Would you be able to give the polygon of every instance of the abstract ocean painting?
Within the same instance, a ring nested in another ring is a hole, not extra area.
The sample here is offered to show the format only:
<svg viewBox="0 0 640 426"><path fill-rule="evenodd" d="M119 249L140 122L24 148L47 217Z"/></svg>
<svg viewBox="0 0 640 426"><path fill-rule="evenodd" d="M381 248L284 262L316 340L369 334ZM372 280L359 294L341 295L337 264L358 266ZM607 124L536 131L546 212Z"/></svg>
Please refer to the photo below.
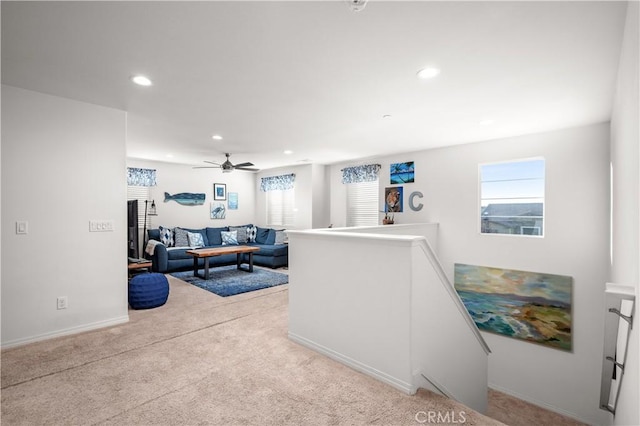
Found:
<svg viewBox="0 0 640 426"><path fill-rule="evenodd" d="M394 163L390 165L390 183L393 184L414 183L414 172L415 174L414 162L406 162L402 163Z"/></svg>
<svg viewBox="0 0 640 426"><path fill-rule="evenodd" d="M572 277L567 276L512 270L462 264L455 264L455 275L454 282L455 288L474 321L480 330L504 335L568 351L572 350L572 319L571 312L572 290Z"/></svg>

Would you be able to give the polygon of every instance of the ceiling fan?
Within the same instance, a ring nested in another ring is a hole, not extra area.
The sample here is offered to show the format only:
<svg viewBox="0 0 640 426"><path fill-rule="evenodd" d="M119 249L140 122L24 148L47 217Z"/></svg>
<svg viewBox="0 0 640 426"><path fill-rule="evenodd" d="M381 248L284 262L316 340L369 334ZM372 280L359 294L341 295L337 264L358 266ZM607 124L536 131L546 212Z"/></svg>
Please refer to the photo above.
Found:
<svg viewBox="0 0 640 426"><path fill-rule="evenodd" d="M249 162L240 163L235 165L230 162L229 158L231 154L229 153L225 153L226 161L221 164L209 161L205 161L203 162L211 164L214 166L197 166L192 168L221 168L223 173L228 173L234 170L253 171L259 171L259 169L249 167L254 165L253 163Z"/></svg>

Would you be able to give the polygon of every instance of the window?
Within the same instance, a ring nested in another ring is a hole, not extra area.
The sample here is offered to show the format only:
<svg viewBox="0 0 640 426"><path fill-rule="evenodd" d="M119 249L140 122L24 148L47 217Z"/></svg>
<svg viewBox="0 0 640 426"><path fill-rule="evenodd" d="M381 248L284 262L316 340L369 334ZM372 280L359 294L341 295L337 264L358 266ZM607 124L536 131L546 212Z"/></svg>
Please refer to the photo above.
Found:
<svg viewBox="0 0 640 426"><path fill-rule="evenodd" d="M289 189L283 190L271 190L266 192L267 206L267 226L279 226L290 227L295 225L295 193L293 188Z"/></svg>
<svg viewBox="0 0 640 426"><path fill-rule="evenodd" d="M373 181L352 183L347 184L347 226L374 226L378 224L378 179Z"/></svg>
<svg viewBox="0 0 640 426"><path fill-rule="evenodd" d="M358 166L346 167L342 170L342 183L347 185L346 190L346 202L347 206L346 210L346 222L347 226L374 226L378 224L378 185L379 171L381 167L378 163Z"/></svg>
<svg viewBox="0 0 640 426"><path fill-rule="evenodd" d="M490 234L506 234L536 236L543 236L545 172L545 159L536 158L516 161L480 165L480 225L481 233Z"/></svg>
<svg viewBox="0 0 640 426"><path fill-rule="evenodd" d="M133 186L129 185L131 186L127 186L127 200L138 200L138 227L143 229L145 218L145 200L150 200L150 193L151 187L147 186ZM148 218L147 221L147 228L149 228L150 223Z"/></svg>

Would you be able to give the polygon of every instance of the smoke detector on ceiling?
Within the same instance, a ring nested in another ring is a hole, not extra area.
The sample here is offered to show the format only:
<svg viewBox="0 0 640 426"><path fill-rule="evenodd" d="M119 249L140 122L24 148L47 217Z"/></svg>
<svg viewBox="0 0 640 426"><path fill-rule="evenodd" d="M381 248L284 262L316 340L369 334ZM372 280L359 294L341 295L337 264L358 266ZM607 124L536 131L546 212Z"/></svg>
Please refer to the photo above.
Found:
<svg viewBox="0 0 640 426"><path fill-rule="evenodd" d="M350 7L353 12L358 12L362 11L365 7L368 1L369 0L346 0Z"/></svg>

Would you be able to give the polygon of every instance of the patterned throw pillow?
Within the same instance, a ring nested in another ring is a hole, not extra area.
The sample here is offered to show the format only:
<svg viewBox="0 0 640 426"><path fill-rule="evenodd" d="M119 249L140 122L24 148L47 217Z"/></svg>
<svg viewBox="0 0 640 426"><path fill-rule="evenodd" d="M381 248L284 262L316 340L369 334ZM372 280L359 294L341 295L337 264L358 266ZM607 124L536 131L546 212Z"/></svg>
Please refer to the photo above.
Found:
<svg viewBox="0 0 640 426"><path fill-rule="evenodd" d="M278 230L276 231L275 244L284 244L286 240L286 234L284 230Z"/></svg>
<svg viewBox="0 0 640 426"><path fill-rule="evenodd" d="M204 247L204 240L202 234L198 233L194 233L188 232L188 240L189 244L187 244L191 247Z"/></svg>
<svg viewBox="0 0 640 426"><path fill-rule="evenodd" d="M244 244L248 242L247 229L246 227L229 227L230 232L231 231L236 231L237 233L237 240L238 244Z"/></svg>
<svg viewBox="0 0 640 426"><path fill-rule="evenodd" d="M222 241L222 245L238 245L237 236L237 232L235 231L222 231L221 233Z"/></svg>
<svg viewBox="0 0 640 426"><path fill-rule="evenodd" d="M257 227L253 226L246 228L247 237L247 241L250 243L254 243L256 238L257 232Z"/></svg>
<svg viewBox="0 0 640 426"><path fill-rule="evenodd" d="M161 243L167 247L173 247L174 245L174 234L172 229L160 226L159 228L160 234L160 239Z"/></svg>
<svg viewBox="0 0 640 426"><path fill-rule="evenodd" d="M174 230L174 246L177 247L189 247L190 245L188 237L188 231L185 230L181 228L176 227Z"/></svg>

